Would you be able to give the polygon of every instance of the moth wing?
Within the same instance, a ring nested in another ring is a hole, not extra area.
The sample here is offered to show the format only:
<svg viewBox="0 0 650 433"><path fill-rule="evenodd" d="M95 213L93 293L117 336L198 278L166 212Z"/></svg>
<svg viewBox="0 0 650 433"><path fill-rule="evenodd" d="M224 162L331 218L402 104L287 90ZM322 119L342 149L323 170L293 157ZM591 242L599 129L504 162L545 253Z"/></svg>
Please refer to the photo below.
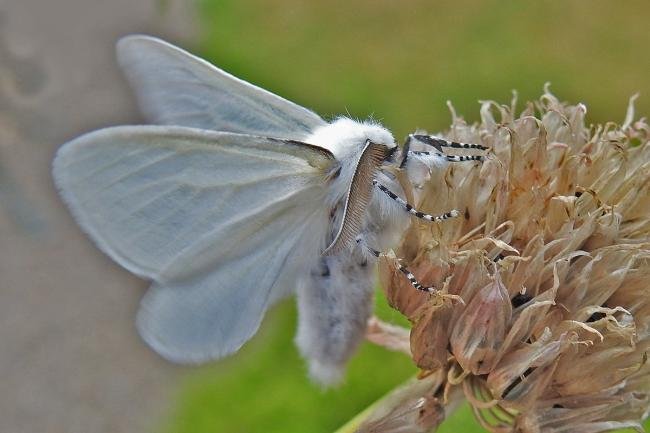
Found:
<svg viewBox="0 0 650 433"><path fill-rule="evenodd" d="M142 304L137 323L144 339L163 356L177 362L197 362L220 357L235 351L254 334L269 303L293 288L277 282L290 283L301 263L310 266L319 254L327 228L328 212L324 205L325 188L324 178L335 162L331 153L318 147L290 141L180 127L154 126L129 126L104 129L80 137L64 145L55 157L53 171L55 182L77 221L104 252L130 271L154 281Z"/></svg>
<svg viewBox="0 0 650 433"><path fill-rule="evenodd" d="M277 287L283 275L297 272L299 263L287 263L288 258L300 248L308 229L314 229L302 222L291 224L282 224L277 223L270 227L264 239L250 240L238 248L247 251L246 255L232 254L215 269L191 278L161 283L154 283L143 299L137 317L137 327L144 340L157 352L170 361L184 363L197 363L219 358L235 352L256 333L267 308L279 294L287 291L287 287ZM308 265L302 272L308 272Z"/></svg>
<svg viewBox="0 0 650 433"><path fill-rule="evenodd" d="M117 44L118 61L137 96L142 111L148 120L158 124L179 125L198 128L303 140L316 128L326 124L318 115L309 110L231 75L203 60L157 38L139 35L123 37Z"/></svg>

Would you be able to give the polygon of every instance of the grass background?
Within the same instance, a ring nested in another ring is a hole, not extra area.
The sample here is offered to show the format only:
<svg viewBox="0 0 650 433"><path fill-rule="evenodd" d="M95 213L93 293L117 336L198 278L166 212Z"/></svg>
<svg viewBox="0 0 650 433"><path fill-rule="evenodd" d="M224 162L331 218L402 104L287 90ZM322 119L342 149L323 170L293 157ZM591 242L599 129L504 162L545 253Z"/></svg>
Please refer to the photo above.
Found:
<svg viewBox="0 0 650 433"><path fill-rule="evenodd" d="M544 83L550 80L552 91L562 99L587 104L590 122L623 121L629 95L642 92L636 108L645 116L650 110L649 1L614 2L601 0L524 2L448 0L301 1L295 0L199 0L200 42L192 50L232 73L329 117L342 113L361 118L372 115L393 130L398 139L419 127L432 131L444 129L451 119L444 101L451 100L468 121L478 120L479 98L509 102L512 89L518 89L520 102L539 97ZM295 308L290 300L275 308L267 317L259 334L238 354L224 361L188 372L169 416L159 422L161 433L246 432L311 433L332 432L415 371L406 357L365 344L351 363L345 385L325 392L310 383L292 341L296 323ZM440 431L462 433L481 432L466 406L457 412ZM377 302L381 316L393 321L401 320L378 295Z"/></svg>

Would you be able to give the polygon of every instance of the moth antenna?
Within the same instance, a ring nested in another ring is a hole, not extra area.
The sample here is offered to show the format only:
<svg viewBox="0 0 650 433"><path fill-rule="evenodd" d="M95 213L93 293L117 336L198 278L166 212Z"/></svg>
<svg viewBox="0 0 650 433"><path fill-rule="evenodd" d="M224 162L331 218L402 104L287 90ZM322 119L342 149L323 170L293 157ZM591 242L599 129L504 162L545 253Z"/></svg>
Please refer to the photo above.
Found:
<svg viewBox="0 0 650 433"><path fill-rule="evenodd" d="M427 214L416 209L410 204L393 192L388 188L375 179L373 179L373 185L375 186L404 209L404 210L418 218L431 222L439 222L451 218L460 216L460 212L456 210L452 210L439 215L433 215Z"/></svg>
<svg viewBox="0 0 650 433"><path fill-rule="evenodd" d="M384 145L373 143L368 139L357 164L346 199L343 217L339 230L335 238L322 254L325 255L333 255L343 250L354 239L354 235L359 233L363 222L364 212L368 205L372 197L372 186L370 182L378 168L387 155L387 149Z"/></svg>
<svg viewBox="0 0 650 433"><path fill-rule="evenodd" d="M425 292L430 294L434 293L438 291L435 287L430 287L422 285L408 268L401 264L398 259L398 268L406 277L414 288L419 291ZM363 237L359 236L356 239L356 243L369 252L375 257L378 258L385 255L386 254L376 250L369 246Z"/></svg>

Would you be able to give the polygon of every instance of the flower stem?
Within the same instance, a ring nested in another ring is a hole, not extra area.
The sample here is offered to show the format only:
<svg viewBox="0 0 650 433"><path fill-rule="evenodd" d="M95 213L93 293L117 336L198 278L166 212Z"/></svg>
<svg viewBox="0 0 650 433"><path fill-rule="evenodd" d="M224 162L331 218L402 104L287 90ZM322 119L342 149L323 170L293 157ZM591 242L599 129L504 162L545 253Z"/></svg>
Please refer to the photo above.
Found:
<svg viewBox="0 0 650 433"><path fill-rule="evenodd" d="M365 409L341 427L334 433L365 433L373 431L380 431L388 425L393 427L397 425L415 431L433 431L452 412L456 409L462 398L462 392L455 392L461 389L457 386L450 395L447 402L442 395L442 390L445 385L446 373L441 370L422 379L412 378L400 385Z"/></svg>
<svg viewBox="0 0 650 433"><path fill-rule="evenodd" d="M337 430L333 433L352 433L356 432L363 422L373 413L375 409L387 396L383 396L380 400L376 401L356 415Z"/></svg>

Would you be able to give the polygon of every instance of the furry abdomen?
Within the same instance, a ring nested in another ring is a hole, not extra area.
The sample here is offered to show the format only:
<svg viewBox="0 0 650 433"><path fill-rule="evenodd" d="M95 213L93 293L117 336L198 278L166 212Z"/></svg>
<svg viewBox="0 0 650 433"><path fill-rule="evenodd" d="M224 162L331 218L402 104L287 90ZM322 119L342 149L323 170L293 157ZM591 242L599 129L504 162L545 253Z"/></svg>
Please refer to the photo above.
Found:
<svg viewBox="0 0 650 433"><path fill-rule="evenodd" d="M366 327L366 323L372 312L372 300L374 285L374 267L358 249L353 249L336 256L322 257L318 265L309 276L299 283L297 292L299 315L299 322L296 343L303 357L308 360L310 377L323 384L331 384L339 381L345 368L347 361L363 339Z"/></svg>
<svg viewBox="0 0 650 433"><path fill-rule="evenodd" d="M367 322L373 310L373 294L376 283L375 272L375 257L367 252L366 245L376 248L385 248L393 243L408 221L408 217L396 210L394 204L386 200L384 194L373 194L373 199L367 211L363 229L359 236L361 243L353 245L335 256L322 256L309 274L302 278L298 283L297 292L299 319L296 343L302 355L308 362L310 376L319 383L326 385L337 383L343 375L347 362L357 349L364 336ZM334 236L342 218L342 202L333 212L330 222L330 239ZM381 179L399 190L399 186L389 178L380 173Z"/></svg>
<svg viewBox="0 0 650 433"><path fill-rule="evenodd" d="M309 363L310 377L323 384L331 384L340 380L346 364L363 339L367 321L373 310L372 297L375 285L375 257L368 253L371 249L383 249L392 245L400 226L397 215L399 211L382 193L375 190L366 209L362 209L364 216L356 243L353 239L347 247L334 255L321 256L318 261L298 283L297 289L299 320L296 343L302 355ZM340 167L336 177L331 180L327 200L332 209L327 246L334 240L344 219L344 209L355 171L367 141L384 144L388 149L397 147L392 136L382 125L371 122L358 122L345 118L339 118L332 123L317 129L306 141L327 148L335 155ZM380 170L373 174L383 182L400 191L399 185L387 174Z"/></svg>

